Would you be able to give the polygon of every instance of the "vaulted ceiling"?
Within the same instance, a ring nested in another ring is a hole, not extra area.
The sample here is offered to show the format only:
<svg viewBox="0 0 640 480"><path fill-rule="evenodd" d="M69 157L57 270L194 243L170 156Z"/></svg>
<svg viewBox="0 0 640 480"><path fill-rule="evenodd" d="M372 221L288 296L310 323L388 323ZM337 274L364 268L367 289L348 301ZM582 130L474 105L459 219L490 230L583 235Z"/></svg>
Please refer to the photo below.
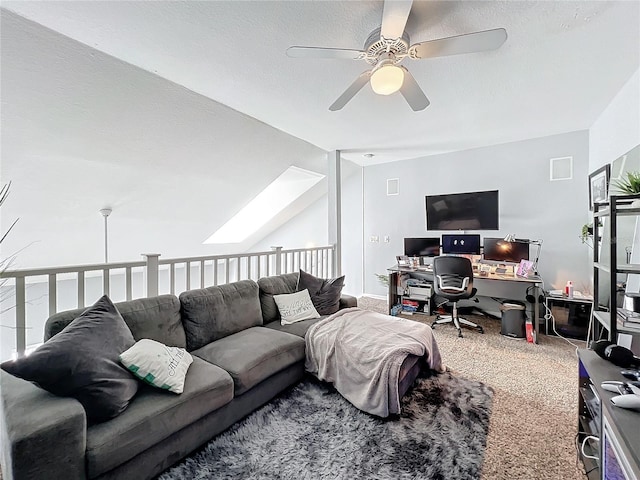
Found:
<svg viewBox="0 0 640 480"><path fill-rule="evenodd" d="M385 97L376 95L367 85L339 112L329 112L328 107L369 65L363 61L289 58L284 51L292 45L361 49L370 32L381 25L383 1L193 1L179 2L111 1L3 2L3 7L85 44L190 89L325 150L341 149L345 157L364 164L402 159L507 142L588 128L640 65L640 2L632 1L414 1L406 28L412 43L500 27L506 29L509 39L496 51L426 59L403 61L432 102L424 111L413 112L398 93Z"/></svg>
<svg viewBox="0 0 640 480"><path fill-rule="evenodd" d="M381 24L383 1L2 1L1 58L1 162L3 182L13 180L11 201L3 206L2 228L18 216L21 221L2 246L5 252L20 251L18 268L102 261L102 208L110 206L111 260L133 260L142 252L157 251L168 257L220 253L218 247L201 244L290 165L326 174L326 152L338 149L346 159L365 165L588 129L640 65L640 1L414 1L406 28L411 43L503 27L509 36L499 50L403 62L432 102L425 110L413 112L399 93L378 97L367 85L341 110L332 113L328 108L369 64L363 61L288 57L285 50L292 45L361 49L370 33ZM246 250L322 196L325 182L244 245L229 245L230 252Z"/></svg>

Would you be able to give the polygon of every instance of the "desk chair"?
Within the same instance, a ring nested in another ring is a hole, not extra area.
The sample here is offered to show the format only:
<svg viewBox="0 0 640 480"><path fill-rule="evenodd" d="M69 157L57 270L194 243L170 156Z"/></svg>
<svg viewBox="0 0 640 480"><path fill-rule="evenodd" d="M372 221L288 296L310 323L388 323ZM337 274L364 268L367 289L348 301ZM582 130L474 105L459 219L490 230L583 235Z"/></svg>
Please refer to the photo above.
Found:
<svg viewBox="0 0 640 480"><path fill-rule="evenodd" d="M472 298L476 294L477 289L473 287L473 270L471 261L467 258L455 256L440 256L435 258L433 264L434 286L435 294L444 298L449 302L453 302L453 308L452 315L448 316L444 316L438 315L432 325L432 329L438 324L453 323L457 329L459 337L463 337L461 329L461 324L467 327L476 328L481 333L483 333L483 328L476 324L463 318L459 318L457 303L459 300Z"/></svg>

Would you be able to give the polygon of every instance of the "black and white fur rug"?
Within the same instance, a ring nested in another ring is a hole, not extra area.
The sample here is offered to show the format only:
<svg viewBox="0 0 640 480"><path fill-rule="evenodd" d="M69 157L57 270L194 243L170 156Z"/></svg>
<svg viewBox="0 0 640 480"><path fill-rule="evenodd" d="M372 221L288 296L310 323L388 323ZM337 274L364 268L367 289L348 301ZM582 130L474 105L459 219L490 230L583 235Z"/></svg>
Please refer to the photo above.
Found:
<svg viewBox="0 0 640 480"><path fill-rule="evenodd" d="M479 479L488 429L493 392L486 385L444 373L426 378L419 378L402 400L402 414L386 419L375 417L358 410L328 385L309 377L215 438L202 449L160 475L159 480L226 479L397 479L446 480Z"/></svg>

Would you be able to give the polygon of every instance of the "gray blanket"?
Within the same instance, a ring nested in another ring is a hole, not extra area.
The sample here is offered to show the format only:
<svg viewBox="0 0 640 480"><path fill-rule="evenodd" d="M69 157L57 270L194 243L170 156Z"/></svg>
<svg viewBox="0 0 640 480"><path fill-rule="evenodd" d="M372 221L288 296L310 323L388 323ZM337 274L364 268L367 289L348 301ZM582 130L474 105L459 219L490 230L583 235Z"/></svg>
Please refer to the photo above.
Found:
<svg viewBox="0 0 640 480"><path fill-rule="evenodd" d="M347 308L340 311L314 324L305 335L306 349L305 369L314 374L321 380L333 383L337 391L358 408L371 414L383 417L400 412L400 402L398 384L400 368L407 355L423 356L431 370L444 371L439 350L430 326L413 321L357 308Z"/></svg>

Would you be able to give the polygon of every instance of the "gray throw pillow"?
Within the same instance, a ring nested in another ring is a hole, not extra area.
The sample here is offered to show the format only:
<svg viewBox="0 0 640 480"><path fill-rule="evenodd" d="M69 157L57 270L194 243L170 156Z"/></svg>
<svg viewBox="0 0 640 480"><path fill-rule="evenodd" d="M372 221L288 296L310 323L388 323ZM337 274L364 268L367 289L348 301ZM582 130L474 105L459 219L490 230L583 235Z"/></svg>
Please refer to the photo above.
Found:
<svg viewBox="0 0 640 480"><path fill-rule="evenodd" d="M321 315L327 315L335 313L339 310L339 306L341 291L344 286L344 276L332 279L324 279L318 278L300 269L299 279L297 287L297 291L308 289L313 304L317 311Z"/></svg>
<svg viewBox="0 0 640 480"><path fill-rule="evenodd" d="M131 332L118 311L109 298L105 295L73 321L59 333L39 347L28 356L2 363L0 368L15 376L35 383L55 395L75 397L84 407L89 421L95 423L112 418L124 411L138 390L139 382L119 361L119 355L136 343Z"/></svg>

